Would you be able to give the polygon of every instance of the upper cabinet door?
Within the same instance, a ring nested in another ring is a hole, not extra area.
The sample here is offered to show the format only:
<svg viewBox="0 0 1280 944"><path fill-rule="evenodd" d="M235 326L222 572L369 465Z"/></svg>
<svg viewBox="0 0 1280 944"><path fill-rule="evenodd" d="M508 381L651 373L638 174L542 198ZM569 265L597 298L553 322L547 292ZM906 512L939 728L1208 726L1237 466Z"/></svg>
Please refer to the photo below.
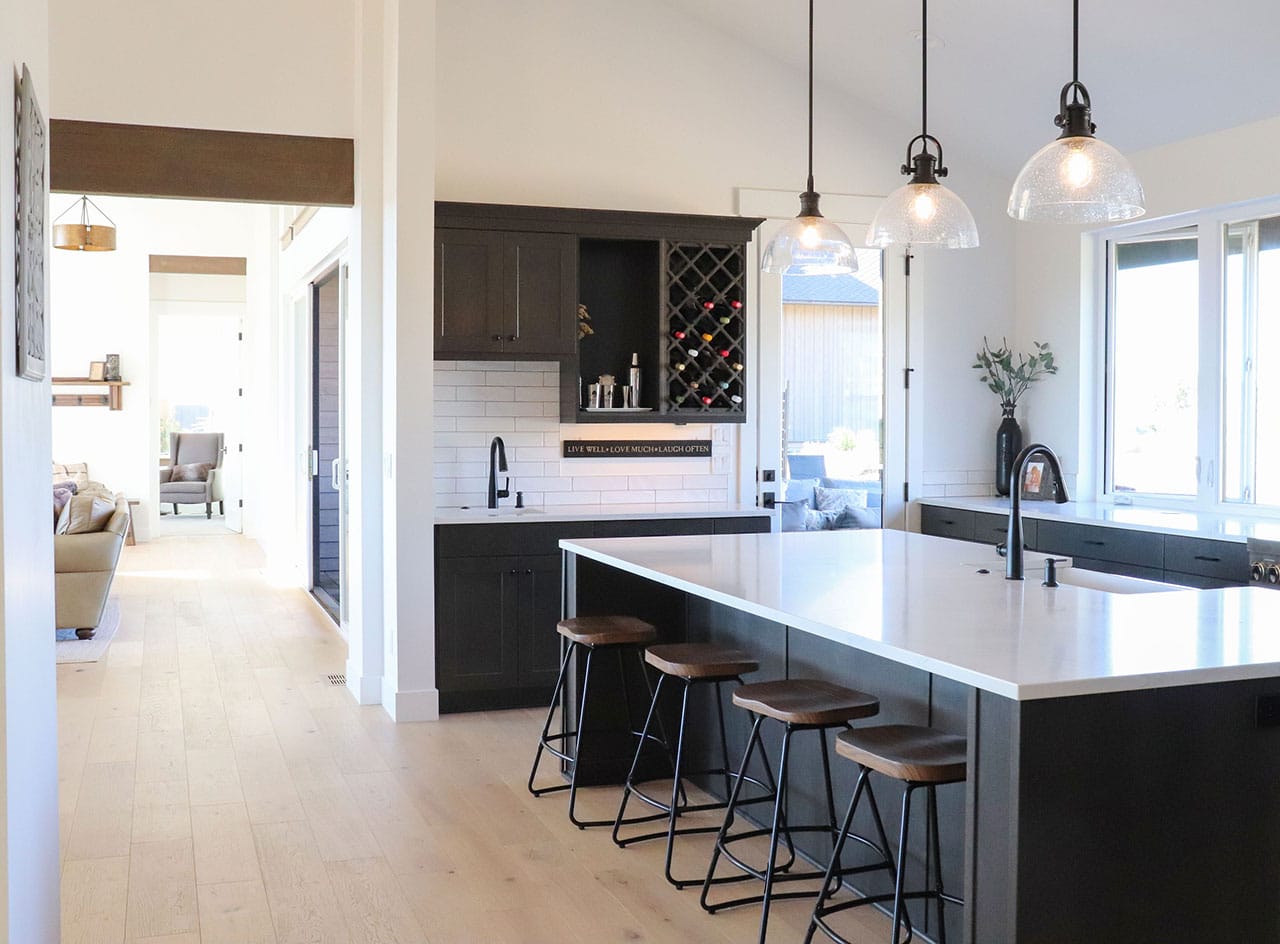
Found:
<svg viewBox="0 0 1280 944"><path fill-rule="evenodd" d="M568 356L575 353L577 325L577 276L578 242L576 236L555 234L505 233L503 239L505 304L504 309L504 353L526 355Z"/></svg>
<svg viewBox="0 0 1280 944"><path fill-rule="evenodd" d="M483 231L438 229L436 233L435 284L435 352L473 354L501 352L507 333L504 322L503 259L503 242L501 234Z"/></svg>

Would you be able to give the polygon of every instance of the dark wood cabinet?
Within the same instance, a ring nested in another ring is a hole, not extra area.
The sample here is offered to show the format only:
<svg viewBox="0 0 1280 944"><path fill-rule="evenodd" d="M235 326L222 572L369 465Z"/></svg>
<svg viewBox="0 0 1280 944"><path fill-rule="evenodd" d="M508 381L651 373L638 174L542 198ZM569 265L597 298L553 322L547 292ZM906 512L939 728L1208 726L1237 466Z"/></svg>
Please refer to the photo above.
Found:
<svg viewBox="0 0 1280 944"><path fill-rule="evenodd" d="M479 231L457 231L437 230L435 268L435 349L437 353L465 354L501 353L504 327L503 310L504 300L502 234Z"/></svg>
<svg viewBox="0 0 1280 944"><path fill-rule="evenodd" d="M1136 530L1105 525L1032 518L1023 515L1025 546L1041 553L1068 556L1079 569L1140 578L1205 590L1248 584L1248 548L1241 543ZM1009 516L921 503L921 533L989 544L1003 542Z"/></svg>
<svg viewBox="0 0 1280 944"><path fill-rule="evenodd" d="M766 512L754 517L634 519L590 521L455 524L436 526L436 636L437 684L442 712L546 706L556 681L561 656L560 637L555 628L562 611L562 555L557 546L560 539L660 535L701 535L769 532L772 519ZM643 604L618 602L627 595L609 592L610 604L647 619ZM610 569L610 591L615 591L622 576Z"/></svg>
<svg viewBox="0 0 1280 944"><path fill-rule="evenodd" d="M576 339L577 243L573 237L556 234L440 229L436 230L435 327L435 352L440 355L564 357L573 354Z"/></svg>

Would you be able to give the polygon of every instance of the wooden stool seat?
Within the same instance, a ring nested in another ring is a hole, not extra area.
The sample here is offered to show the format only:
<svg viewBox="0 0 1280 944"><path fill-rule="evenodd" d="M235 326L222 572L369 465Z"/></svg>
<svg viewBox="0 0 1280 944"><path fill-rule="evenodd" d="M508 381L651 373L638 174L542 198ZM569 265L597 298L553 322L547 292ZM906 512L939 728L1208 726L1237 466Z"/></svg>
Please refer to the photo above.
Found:
<svg viewBox="0 0 1280 944"><path fill-rule="evenodd" d="M750 711L788 724L805 725L833 725L875 715L879 710L879 701L875 696L826 681L811 679L783 679L745 685L735 690L732 697L734 704Z"/></svg>
<svg viewBox="0 0 1280 944"><path fill-rule="evenodd" d="M647 644L657 639L657 632L654 626L636 618L625 616L588 616L564 619L557 623L557 632L572 642L589 647L628 644Z"/></svg>
<svg viewBox="0 0 1280 944"><path fill-rule="evenodd" d="M911 725L884 725L847 730L837 735L836 746L837 752L861 765L898 780L927 784L944 784L965 781L967 766L967 739L959 735L948 734L926 727Z"/></svg>
<svg viewBox="0 0 1280 944"><path fill-rule="evenodd" d="M712 643L683 643L651 646L645 652L645 661L664 674L686 679L699 678L729 678L757 671L759 667L758 662L742 650Z"/></svg>

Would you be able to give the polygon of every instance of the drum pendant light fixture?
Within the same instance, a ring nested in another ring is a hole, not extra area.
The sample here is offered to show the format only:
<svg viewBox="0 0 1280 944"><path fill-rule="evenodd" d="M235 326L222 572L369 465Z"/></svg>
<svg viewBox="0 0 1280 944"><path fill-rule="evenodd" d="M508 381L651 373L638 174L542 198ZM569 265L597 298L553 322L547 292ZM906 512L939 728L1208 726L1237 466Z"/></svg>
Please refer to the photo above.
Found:
<svg viewBox="0 0 1280 944"><path fill-rule="evenodd" d="M1010 195L1007 213L1016 220L1073 223L1115 222L1135 218L1146 213L1143 190L1131 165L1119 151L1096 138L1088 91L1079 80L1079 0L1073 0L1073 78L1061 89L1058 115L1054 122L1062 131L1058 138L1035 153L1019 173Z"/></svg>
<svg viewBox="0 0 1280 944"><path fill-rule="evenodd" d="M108 216L86 196L83 196L54 220L53 231L53 248L79 251L112 251L116 249L116 228ZM80 211L78 222L59 223L58 221L78 207ZM91 207L106 223L91 223L89 212Z"/></svg>
<svg viewBox="0 0 1280 944"><path fill-rule="evenodd" d="M912 177L909 182L889 195L878 210L867 232L867 245L883 248L893 245L930 246L953 249L973 248L980 244L975 222L967 206L954 192L938 182L950 172L943 162L943 149L937 138L927 132L927 68L928 34L927 0L922 1L921 60L921 133L910 141L907 148L907 161L901 167L901 173Z"/></svg>
<svg viewBox="0 0 1280 944"><path fill-rule="evenodd" d="M782 228L766 247L761 266L762 272L795 275L823 275L846 274L857 270L856 252L848 237L839 227L823 218L819 210L819 195L814 189L813 163L813 86L814 0L809 0L808 44L808 174L806 191L800 195L800 214Z"/></svg>

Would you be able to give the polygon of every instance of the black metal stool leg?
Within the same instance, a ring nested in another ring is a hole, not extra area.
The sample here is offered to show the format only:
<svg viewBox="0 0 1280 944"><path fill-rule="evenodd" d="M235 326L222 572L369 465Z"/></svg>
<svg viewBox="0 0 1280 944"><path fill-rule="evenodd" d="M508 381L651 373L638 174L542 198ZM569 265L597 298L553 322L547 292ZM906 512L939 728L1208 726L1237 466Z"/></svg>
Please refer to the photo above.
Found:
<svg viewBox="0 0 1280 944"><path fill-rule="evenodd" d="M722 851L722 847L733 821L734 813L748 767L756 745L759 743L759 731L764 715L757 715L727 803L723 824L718 832L700 898L700 907L709 912L714 912L714 907L707 901L714 878L714 874ZM768 775L772 780L772 772L768 771Z"/></svg>
<svg viewBox="0 0 1280 944"><path fill-rule="evenodd" d="M934 784L927 787L929 807L928 821L931 834L931 855L933 860L934 878L934 892L936 899L938 927L936 936L939 944L946 944L946 932L944 910L945 897L943 887L940 853L940 846L936 790Z"/></svg>
<svg viewBox="0 0 1280 944"><path fill-rule="evenodd" d="M594 825L607 825L608 821L587 822L579 821L576 816L577 779L580 765L581 749L585 731L585 714L595 647L588 646L576 722L576 733L570 782L569 817L570 821L581 830Z"/></svg>
<svg viewBox="0 0 1280 944"><path fill-rule="evenodd" d="M725 797L731 792L731 773L722 693L721 682L715 681L715 698L718 718ZM741 678L739 677L734 680L741 684Z"/></svg>
<svg viewBox="0 0 1280 944"><path fill-rule="evenodd" d="M910 818L911 795L915 788L913 784L908 783L904 792L902 808L899 847L892 916L894 941L897 941L898 929L905 914L905 904L904 900L907 857L906 853ZM908 936L901 944L906 944L914 937L908 921Z"/></svg>
<svg viewBox="0 0 1280 944"><path fill-rule="evenodd" d="M680 716L675 759L675 768L669 809L664 872L666 880L679 889L694 882L682 882L674 878L671 871L676 824L680 811L678 803L681 788L688 705L691 686L690 680L683 679L683 685Z"/></svg>
<svg viewBox="0 0 1280 944"><path fill-rule="evenodd" d="M614 843L620 847L624 845L620 837L620 829L624 822L626 810L642 755L644 746L649 741L649 734L655 715L658 711L661 692L667 676L662 675L652 696L648 713L638 741L635 754L624 785L618 813L613 826L612 836ZM676 762L673 758L672 763L673 773L676 773Z"/></svg>
<svg viewBox="0 0 1280 944"><path fill-rule="evenodd" d="M851 828L860 798L866 784L869 772L867 768L862 767L845 817L842 823L833 851L804 940L804 944L810 944L818 925L820 915L827 899L836 893L839 887L839 866L840 856Z"/></svg>
<svg viewBox="0 0 1280 944"><path fill-rule="evenodd" d="M558 703L561 701L569 664L576 646L574 642L569 642L562 660L557 680L539 739L527 786L530 793L536 797L548 792L565 789L563 784L547 788L535 789L534 784L542 755L547 746L551 726Z"/></svg>
<svg viewBox="0 0 1280 944"><path fill-rule="evenodd" d="M785 727L781 748L777 782L778 786L770 835L769 851L764 870L764 883L759 940L760 944L765 944L775 871L779 831L786 799L788 780L787 772L790 742L793 732L793 726L788 723Z"/></svg>
<svg viewBox="0 0 1280 944"><path fill-rule="evenodd" d="M656 718L660 740L664 747L669 763L674 775L675 765L674 753L671 747L671 740L667 732L661 711L657 711ZM645 650L641 648L637 650L641 675L645 682L651 705L656 697L656 690L649 673L645 657ZM682 783L680 789L680 798L682 805L687 805L688 800ZM659 683L665 677L665 673L660 673Z"/></svg>

